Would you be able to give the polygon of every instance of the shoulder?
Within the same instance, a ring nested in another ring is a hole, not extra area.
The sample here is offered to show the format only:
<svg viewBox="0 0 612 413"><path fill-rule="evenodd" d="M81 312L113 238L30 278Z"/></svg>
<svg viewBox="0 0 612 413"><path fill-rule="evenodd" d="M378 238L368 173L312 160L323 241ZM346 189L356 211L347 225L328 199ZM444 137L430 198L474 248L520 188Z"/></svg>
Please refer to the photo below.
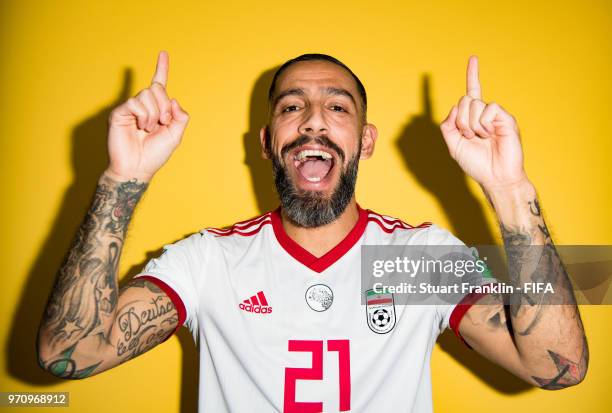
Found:
<svg viewBox="0 0 612 413"><path fill-rule="evenodd" d="M200 230L200 234L205 237L210 237L214 239L232 237L230 238L239 237L250 237L256 235L267 225L271 224L272 220L272 211L271 211L246 220L240 221L228 226L219 228L217 227L210 227Z"/></svg>
<svg viewBox="0 0 612 413"><path fill-rule="evenodd" d="M162 254L156 260L178 260L192 262L209 262L229 252L233 254L243 250L249 246L252 241L256 239L255 235L257 235L271 220L269 212L250 219L237 222L231 225L224 227L208 227L198 230L187 235L177 241L170 244L163 245L163 249Z"/></svg>
<svg viewBox="0 0 612 413"><path fill-rule="evenodd" d="M260 232L263 227L271 222L270 216L271 212L264 214L246 220L240 221L225 227L207 227L188 234L175 242L163 245L164 253L168 251L176 252L183 251L198 251L214 249L217 245L226 240L250 238Z"/></svg>
<svg viewBox="0 0 612 413"><path fill-rule="evenodd" d="M425 221L417 224L408 223L402 219L376 212L366 208L368 224L369 229L380 231L385 234L394 236L411 243L425 245L456 245L463 243L449 231L429 221Z"/></svg>
<svg viewBox="0 0 612 413"><path fill-rule="evenodd" d="M368 224L380 228L383 232L392 233L398 230L415 230L428 228L433 225L431 222L423 222L417 225L408 224L408 223L398 218L387 215L381 214L367 208L366 211Z"/></svg>

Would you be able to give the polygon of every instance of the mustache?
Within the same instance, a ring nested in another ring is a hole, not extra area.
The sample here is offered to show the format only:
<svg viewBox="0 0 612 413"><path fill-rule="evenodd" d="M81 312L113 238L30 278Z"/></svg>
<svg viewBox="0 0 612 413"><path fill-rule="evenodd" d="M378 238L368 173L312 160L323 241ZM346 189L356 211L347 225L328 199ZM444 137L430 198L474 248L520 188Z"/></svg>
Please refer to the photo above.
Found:
<svg viewBox="0 0 612 413"><path fill-rule="evenodd" d="M321 135L314 137L307 135L301 135L293 141L283 146L281 150L281 157L284 158L287 153L300 146L314 142L322 146L330 149L337 153L343 163L345 159L345 154L343 150L337 145L326 135Z"/></svg>

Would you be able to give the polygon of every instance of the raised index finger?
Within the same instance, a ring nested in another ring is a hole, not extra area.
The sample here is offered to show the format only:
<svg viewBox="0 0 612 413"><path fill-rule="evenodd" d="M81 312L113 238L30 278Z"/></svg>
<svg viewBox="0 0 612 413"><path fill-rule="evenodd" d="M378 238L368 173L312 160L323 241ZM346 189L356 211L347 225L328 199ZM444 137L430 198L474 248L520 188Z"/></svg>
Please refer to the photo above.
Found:
<svg viewBox="0 0 612 413"><path fill-rule="evenodd" d="M481 99L481 88L479 80L478 65L478 60L477 56L470 56L468 63L467 72L467 87L466 94L471 97L475 99Z"/></svg>
<svg viewBox="0 0 612 413"><path fill-rule="evenodd" d="M160 51L157 62L156 69L154 76L151 83L158 83L165 87L167 83L169 60L168 53L165 51Z"/></svg>

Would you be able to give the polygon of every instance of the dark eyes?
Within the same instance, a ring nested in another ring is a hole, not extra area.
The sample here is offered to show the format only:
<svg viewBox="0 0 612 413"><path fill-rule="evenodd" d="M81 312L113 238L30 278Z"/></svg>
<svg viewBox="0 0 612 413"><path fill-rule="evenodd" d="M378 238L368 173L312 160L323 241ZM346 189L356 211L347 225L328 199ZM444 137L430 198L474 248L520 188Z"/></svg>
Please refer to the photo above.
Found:
<svg viewBox="0 0 612 413"><path fill-rule="evenodd" d="M281 111L284 113L292 112L297 111L299 107L295 105L291 105L286 107ZM334 105L330 106L331 111L340 112L347 112L342 106L338 105Z"/></svg>
<svg viewBox="0 0 612 413"><path fill-rule="evenodd" d="M296 105L293 105L289 106L285 108L284 108L282 112L292 112L296 110L297 110L298 107Z"/></svg>

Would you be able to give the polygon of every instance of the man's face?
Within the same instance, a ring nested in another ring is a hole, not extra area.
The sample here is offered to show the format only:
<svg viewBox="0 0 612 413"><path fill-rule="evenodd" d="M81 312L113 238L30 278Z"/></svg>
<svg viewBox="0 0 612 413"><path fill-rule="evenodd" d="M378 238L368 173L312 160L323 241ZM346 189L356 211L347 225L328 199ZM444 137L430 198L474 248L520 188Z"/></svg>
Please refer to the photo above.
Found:
<svg viewBox="0 0 612 413"><path fill-rule="evenodd" d="M292 64L278 79L271 103L269 127L262 129L261 137L266 157L272 158L276 184L284 211L295 224L306 227L313 227L328 224L343 212L353 196L359 158L370 157L377 133L373 125L365 124L361 99L354 80L346 70L328 61L307 61Z"/></svg>

